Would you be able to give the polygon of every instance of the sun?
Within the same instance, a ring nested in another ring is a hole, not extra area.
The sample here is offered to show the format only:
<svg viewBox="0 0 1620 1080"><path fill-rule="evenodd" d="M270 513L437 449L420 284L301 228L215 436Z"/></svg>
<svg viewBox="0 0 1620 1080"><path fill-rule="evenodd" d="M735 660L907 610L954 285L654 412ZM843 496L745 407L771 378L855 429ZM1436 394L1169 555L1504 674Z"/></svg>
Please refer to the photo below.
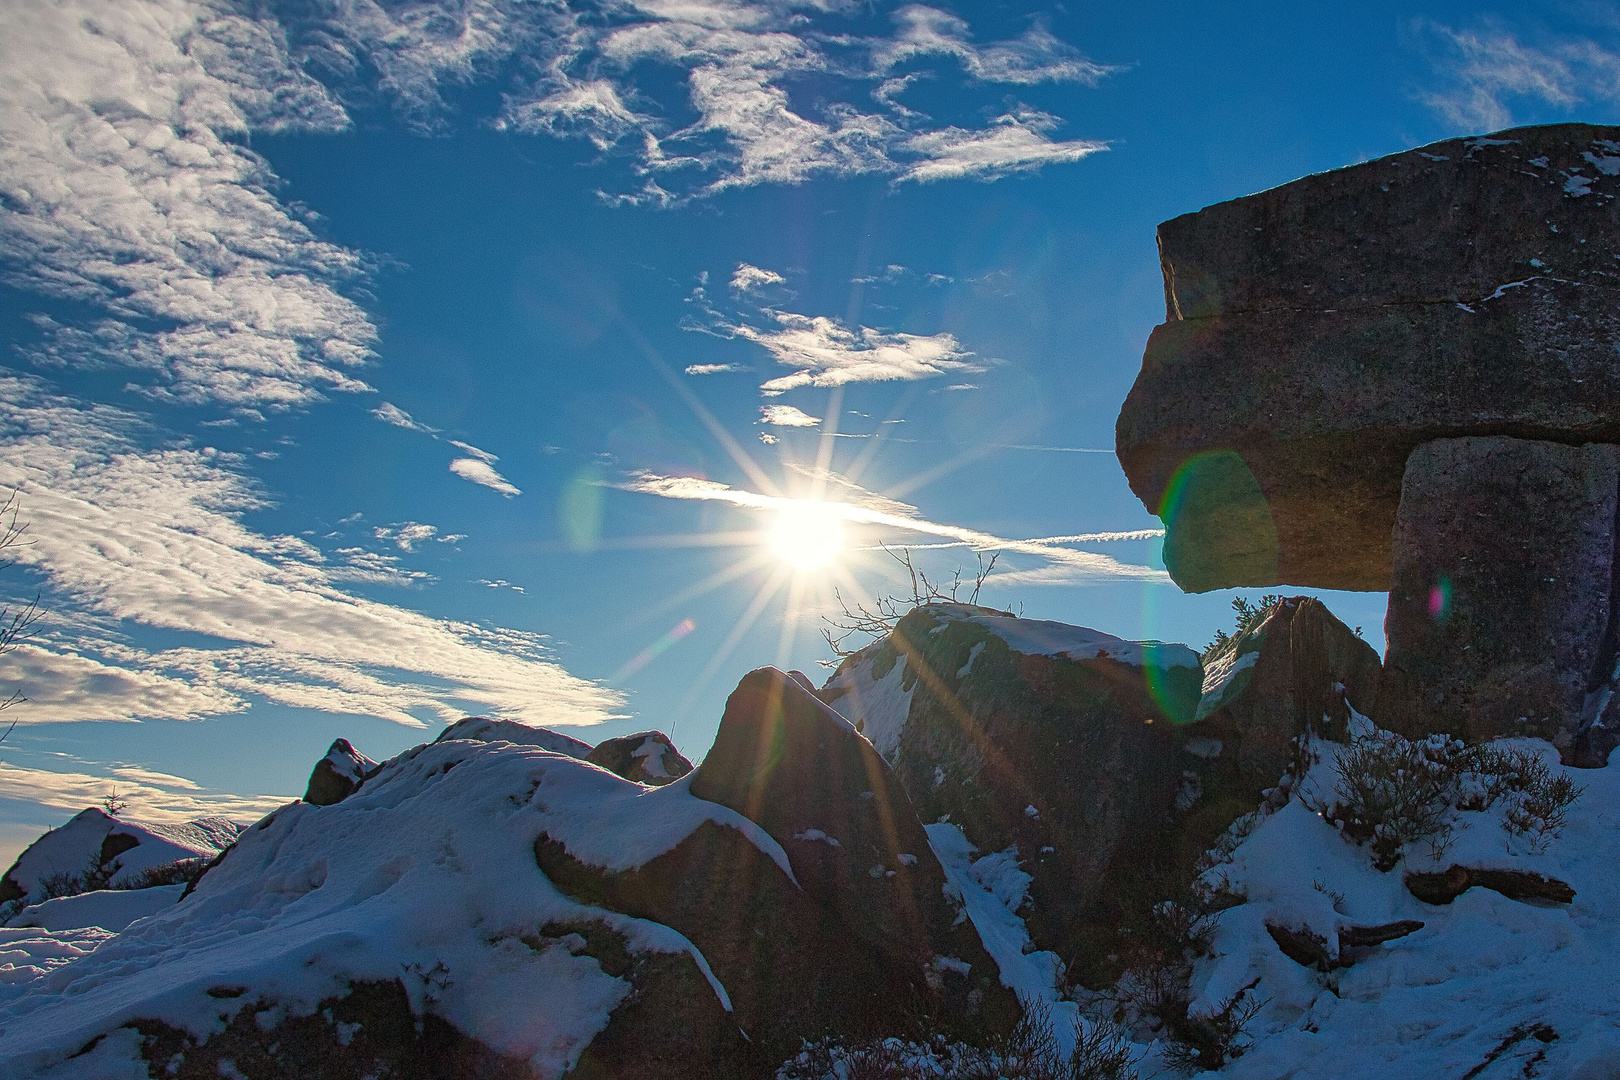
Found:
<svg viewBox="0 0 1620 1080"><path fill-rule="evenodd" d="M770 535L771 547L779 558L800 572L826 567L836 560L844 546L842 518L825 503L805 500L782 506Z"/></svg>

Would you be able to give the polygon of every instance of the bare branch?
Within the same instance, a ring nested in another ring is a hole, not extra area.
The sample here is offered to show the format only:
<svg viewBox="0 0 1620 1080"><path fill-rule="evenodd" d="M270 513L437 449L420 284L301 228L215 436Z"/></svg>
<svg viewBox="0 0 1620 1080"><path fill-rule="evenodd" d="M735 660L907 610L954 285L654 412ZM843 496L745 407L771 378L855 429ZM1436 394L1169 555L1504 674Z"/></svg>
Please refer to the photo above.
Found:
<svg viewBox="0 0 1620 1080"><path fill-rule="evenodd" d="M822 636L836 659L822 662L824 666L832 666L870 642L892 631L902 618L914 608L940 602L961 603L960 592L964 585L961 567L955 571L948 591L941 588L914 564L909 548L892 549L880 544L881 548L902 566L910 580L912 594L908 597L891 594L877 597L871 606L847 601L838 590L834 590L841 612L839 616L823 616ZM980 593L1000 554L992 553L989 561L981 551L978 555L979 568L967 604L977 604ZM857 633L870 639L854 649L845 644Z"/></svg>

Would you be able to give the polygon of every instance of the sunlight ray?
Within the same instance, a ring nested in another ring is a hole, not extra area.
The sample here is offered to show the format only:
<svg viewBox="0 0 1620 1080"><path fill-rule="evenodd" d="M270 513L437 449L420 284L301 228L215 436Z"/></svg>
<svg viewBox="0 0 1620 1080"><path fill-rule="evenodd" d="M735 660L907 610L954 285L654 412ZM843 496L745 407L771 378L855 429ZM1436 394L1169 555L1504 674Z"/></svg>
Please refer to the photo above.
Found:
<svg viewBox="0 0 1620 1080"><path fill-rule="evenodd" d="M778 568L758 591L741 617L702 670L676 708L671 724L671 733L680 718L684 717L715 675L728 660L743 638L753 626L770 601L791 575L785 568Z"/></svg>
<svg viewBox="0 0 1620 1080"><path fill-rule="evenodd" d="M767 552L760 550L709 575L674 594L636 613L620 625L625 629L639 625L706 594L751 572L763 569L774 561Z"/></svg>
<svg viewBox="0 0 1620 1080"><path fill-rule="evenodd" d="M806 583L806 574L794 574L790 582L774 664L784 671L788 669L791 652L797 641L802 601Z"/></svg>

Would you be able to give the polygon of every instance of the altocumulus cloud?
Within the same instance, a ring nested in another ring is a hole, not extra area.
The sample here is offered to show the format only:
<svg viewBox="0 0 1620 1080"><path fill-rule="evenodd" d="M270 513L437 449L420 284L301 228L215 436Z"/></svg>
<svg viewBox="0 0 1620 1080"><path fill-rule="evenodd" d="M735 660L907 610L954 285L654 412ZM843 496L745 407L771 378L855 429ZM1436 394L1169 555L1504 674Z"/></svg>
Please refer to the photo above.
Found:
<svg viewBox="0 0 1620 1080"><path fill-rule="evenodd" d="M261 535L241 524L240 515L265 503L232 456L189 446L146 448L154 436L141 421L122 411L49 394L36 379L0 378L0 487L19 489L33 543L15 550L19 561L45 576L55 611L68 611L36 646L6 657L0 679L25 678L30 703L24 722L87 718L81 707L92 697L102 719L202 716L244 709L253 696L286 705L421 723L412 711L454 718L470 703L545 724L588 724L610 718L622 702L614 692L570 675L553 661L537 635L439 619L344 592L336 585L356 571L386 574L393 563L386 557L333 568L319 550L300 538ZM157 650L143 649L121 631L125 627L193 632L212 642Z"/></svg>

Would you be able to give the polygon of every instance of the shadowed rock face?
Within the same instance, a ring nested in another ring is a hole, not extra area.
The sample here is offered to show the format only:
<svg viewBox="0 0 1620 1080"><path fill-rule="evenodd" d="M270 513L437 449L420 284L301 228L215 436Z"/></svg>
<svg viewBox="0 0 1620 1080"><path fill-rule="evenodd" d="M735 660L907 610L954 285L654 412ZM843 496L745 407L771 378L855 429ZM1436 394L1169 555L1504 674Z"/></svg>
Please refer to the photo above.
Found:
<svg viewBox="0 0 1620 1080"><path fill-rule="evenodd" d="M1217 740L1216 745L1202 744L1235 769L1247 785L1264 787L1274 784L1291 764L1294 737L1307 731L1342 741L1347 740L1350 709L1372 715L1379 690L1381 669L1377 652L1313 597L1293 597L1280 600L1258 624L1236 637L1222 653L1206 662L1205 689L1192 730L1201 738Z"/></svg>
<svg viewBox="0 0 1620 1080"><path fill-rule="evenodd" d="M377 763L357 751L347 739L337 737L332 744L327 754L314 766L302 801L321 806L336 804L354 792L369 773L376 769Z"/></svg>
<svg viewBox="0 0 1620 1080"><path fill-rule="evenodd" d="M763 668L747 675L729 700L715 744L690 782L691 794L733 808L758 823L788 853L793 879L738 830L707 822L670 851L633 870L609 872L579 861L562 843L543 833L535 843L535 859L552 884L579 901L672 926L697 946L730 996L736 1023L766 1060L781 1061L815 1033L834 1030L855 1041L891 1035L977 1037L1008 1030L1020 1009L971 925L946 897L944 873L899 785L869 743L787 674ZM713 1075L755 1075L749 1072L720 1070Z"/></svg>
<svg viewBox="0 0 1620 1080"><path fill-rule="evenodd" d="M1111 956L1122 952L1119 927L1186 884L1197 856L1279 776L1246 780L1228 755L1200 756L1199 724L1189 725L1197 705L1202 676L1196 655L1184 646L1125 642L1079 628L1019 619L988 609L943 603L915 609L884 639L847 659L820 693L875 738L924 820L950 819L985 856L1009 852L1031 879L1022 915L1036 948L1056 952L1078 978L1093 985L1112 981ZM1286 746L1293 730L1291 713L1274 741Z"/></svg>
<svg viewBox="0 0 1620 1080"><path fill-rule="evenodd" d="M945 897L945 876L904 788L871 744L794 677L768 667L749 673L728 700L716 740L690 784L690 794L730 807L757 823L786 850L800 886L842 925L841 932L909 984L904 995L891 995L897 1003L913 998L935 1016L936 1029L967 1033L1002 1030L1016 1018L1018 1006L971 926ZM936 965L938 956L953 957L971 969L964 975Z"/></svg>
<svg viewBox="0 0 1620 1080"><path fill-rule="evenodd" d="M1386 621L1388 653L1376 716L1381 725L1415 737L1442 731L1476 742L1505 734L1546 737L1570 758L1589 688L1612 666L1613 636L1611 601L1620 483L1620 446L1575 446L1509 438L1477 437L1434 441L1414 450L1407 468L1394 537L1395 573Z"/></svg>
<svg viewBox="0 0 1620 1080"><path fill-rule="evenodd" d="M1419 444L1443 437L1494 435L1567 443L1620 442L1620 265L1614 258L1620 223L1620 129L1567 123L1449 141L1305 179L1165 222L1158 231L1168 320L1155 330L1115 430L1118 456L1135 493L1166 522L1165 559L1172 577L1187 591L1281 584L1384 591L1392 581L1391 537L1407 458Z"/></svg>

